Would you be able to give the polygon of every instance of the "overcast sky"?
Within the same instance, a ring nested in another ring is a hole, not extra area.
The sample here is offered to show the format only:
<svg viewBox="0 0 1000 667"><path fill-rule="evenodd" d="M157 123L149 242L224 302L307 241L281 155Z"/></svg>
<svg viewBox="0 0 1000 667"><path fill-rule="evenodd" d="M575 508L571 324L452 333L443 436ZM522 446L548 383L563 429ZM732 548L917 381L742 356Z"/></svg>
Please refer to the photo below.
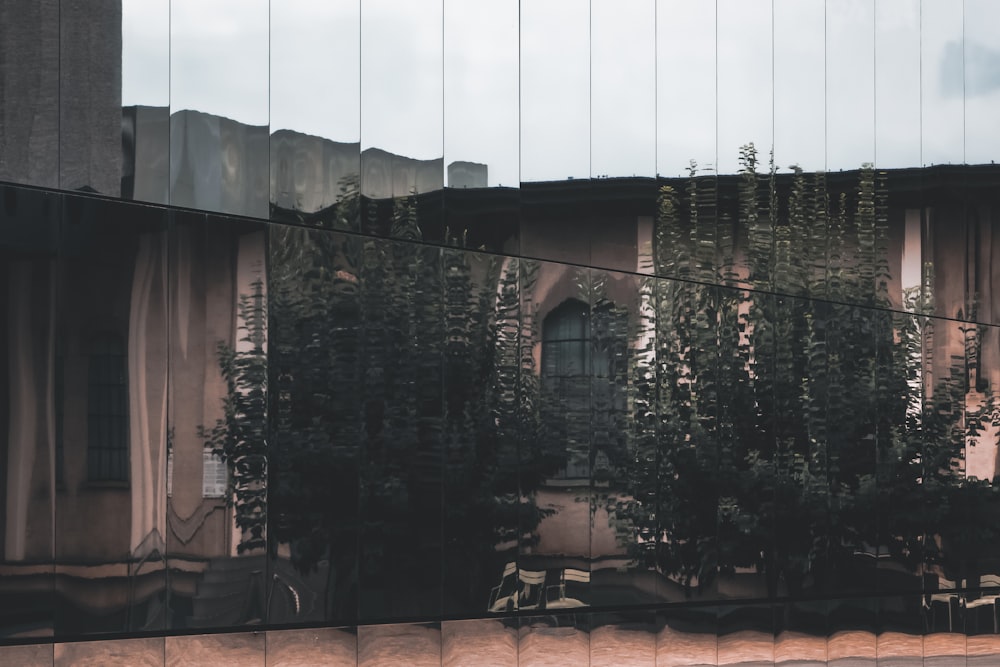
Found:
<svg viewBox="0 0 1000 667"><path fill-rule="evenodd" d="M516 185L519 181L684 173L691 158L702 168L735 172L739 146L753 140L764 164L773 143L779 167L796 163L807 169L852 169L872 159L887 168L937 163L986 162L1000 158L1000 1L964 0L940 0L530 0L376 0L244 0L123 0L123 103L195 109L270 128L294 130L413 157L484 162L489 166L490 185Z"/></svg>

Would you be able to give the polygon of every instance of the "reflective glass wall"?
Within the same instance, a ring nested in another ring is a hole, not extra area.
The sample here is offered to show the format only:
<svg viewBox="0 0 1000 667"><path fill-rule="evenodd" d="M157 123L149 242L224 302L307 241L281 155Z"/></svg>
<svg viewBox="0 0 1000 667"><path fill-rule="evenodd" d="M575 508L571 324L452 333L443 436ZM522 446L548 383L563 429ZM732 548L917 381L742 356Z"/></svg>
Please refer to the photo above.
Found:
<svg viewBox="0 0 1000 667"><path fill-rule="evenodd" d="M319 655L348 664L661 664L908 664L907 660L989 664L996 659L1000 594L998 352L994 230L1000 230L1000 168L996 167L993 4L923 0L531 2L174 2L22 3L1 9L0 186L0 518L0 645L13 661L71 664L115 654L180 665L224 652L264 664L305 664Z"/></svg>

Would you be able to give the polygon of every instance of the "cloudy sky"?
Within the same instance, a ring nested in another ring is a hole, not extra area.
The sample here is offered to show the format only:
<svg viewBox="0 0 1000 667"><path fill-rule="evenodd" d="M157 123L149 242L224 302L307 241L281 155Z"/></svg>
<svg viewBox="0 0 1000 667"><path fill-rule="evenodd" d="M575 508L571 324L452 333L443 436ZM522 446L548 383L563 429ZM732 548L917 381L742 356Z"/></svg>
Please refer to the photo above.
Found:
<svg viewBox="0 0 1000 667"><path fill-rule="evenodd" d="M830 170L855 168L867 160L889 168L938 163L982 163L1000 158L1000 2L947 0L530 0L332 0L123 0L123 104L170 105L172 109L195 109L277 129L289 129L423 159L467 160L489 164L490 185L516 185L519 181L684 173L692 158L704 169L735 172L739 146L753 140L764 163L773 144L777 165Z"/></svg>

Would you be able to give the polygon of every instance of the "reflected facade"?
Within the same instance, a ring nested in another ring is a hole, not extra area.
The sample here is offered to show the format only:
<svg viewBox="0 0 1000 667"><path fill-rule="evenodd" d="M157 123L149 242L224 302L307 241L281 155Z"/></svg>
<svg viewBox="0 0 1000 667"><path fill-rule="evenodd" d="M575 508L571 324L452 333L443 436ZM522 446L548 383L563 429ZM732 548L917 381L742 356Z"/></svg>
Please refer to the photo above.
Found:
<svg viewBox="0 0 1000 667"><path fill-rule="evenodd" d="M105 1L98 3L15 2L0 9L0 474L0 662L15 664L656 665L988 665L1000 660L1000 291L1000 131L996 130L999 8L979 0L684 1L464 3L449 0L250 3Z"/></svg>

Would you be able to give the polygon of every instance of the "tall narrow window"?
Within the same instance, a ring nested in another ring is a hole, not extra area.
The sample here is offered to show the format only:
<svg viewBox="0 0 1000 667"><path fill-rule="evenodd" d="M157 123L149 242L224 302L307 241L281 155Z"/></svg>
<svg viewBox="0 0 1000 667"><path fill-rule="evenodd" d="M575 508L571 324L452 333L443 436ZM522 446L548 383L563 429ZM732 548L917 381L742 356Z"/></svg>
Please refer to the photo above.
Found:
<svg viewBox="0 0 1000 667"><path fill-rule="evenodd" d="M569 299L550 312L543 321L541 358L544 420L550 443L565 459L564 465L554 476L558 479L588 479L590 472L590 419L591 349L589 307L580 300Z"/></svg>
<svg viewBox="0 0 1000 667"><path fill-rule="evenodd" d="M211 447L205 447L203 450L203 485L202 494L204 498L220 498L225 496L227 481L227 467L225 463L218 455L214 453Z"/></svg>
<svg viewBox="0 0 1000 667"><path fill-rule="evenodd" d="M555 309L545 318L543 326L542 373L546 379L579 377L589 373L590 342L587 304L574 299L569 299Z"/></svg>
<svg viewBox="0 0 1000 667"><path fill-rule="evenodd" d="M127 356L122 338L115 334L106 332L96 335L90 344L88 378L88 479L92 481L128 481L128 411Z"/></svg>

